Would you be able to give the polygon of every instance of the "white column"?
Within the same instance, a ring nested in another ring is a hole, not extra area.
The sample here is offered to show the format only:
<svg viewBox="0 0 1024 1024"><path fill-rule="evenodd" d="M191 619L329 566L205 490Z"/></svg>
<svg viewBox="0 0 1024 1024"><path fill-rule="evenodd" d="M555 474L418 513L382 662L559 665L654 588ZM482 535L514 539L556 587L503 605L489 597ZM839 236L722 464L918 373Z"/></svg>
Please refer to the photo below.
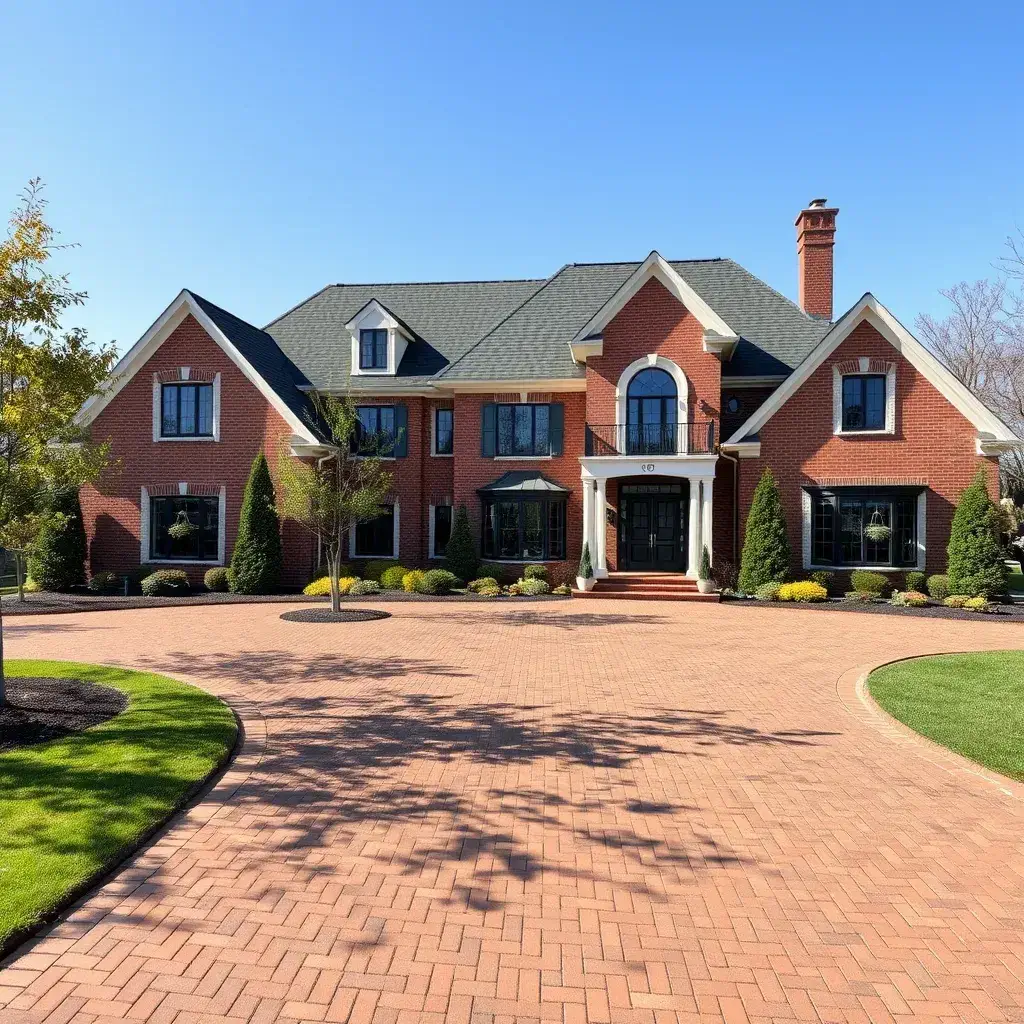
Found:
<svg viewBox="0 0 1024 1024"><path fill-rule="evenodd" d="M692 578L696 578L699 564L701 523L700 496L700 480L695 478L689 478L689 494L687 575Z"/></svg>
<svg viewBox="0 0 1024 1024"><path fill-rule="evenodd" d="M596 490L594 514L597 549L595 564L595 576L600 579L608 575L606 552L607 524L607 515L606 480L602 478L595 481Z"/></svg>
<svg viewBox="0 0 1024 1024"><path fill-rule="evenodd" d="M713 479L708 479L703 482L702 536L701 540L702 546L706 546L713 563L712 531L713 515Z"/></svg>
<svg viewBox="0 0 1024 1024"><path fill-rule="evenodd" d="M592 565L596 558L596 551L593 528L593 479L586 476L583 480L583 545L589 545Z"/></svg>

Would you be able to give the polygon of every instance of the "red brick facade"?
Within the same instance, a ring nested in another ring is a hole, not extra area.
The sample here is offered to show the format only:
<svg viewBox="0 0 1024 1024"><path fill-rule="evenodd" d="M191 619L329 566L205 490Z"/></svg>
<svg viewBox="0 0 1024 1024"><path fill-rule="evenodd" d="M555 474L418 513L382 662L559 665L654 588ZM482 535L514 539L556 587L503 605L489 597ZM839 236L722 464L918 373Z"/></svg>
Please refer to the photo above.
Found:
<svg viewBox="0 0 1024 1024"><path fill-rule="evenodd" d="M954 503L981 464L996 487L996 461L975 455L975 429L936 388L869 325L863 322L760 430L761 458L735 461L721 454L715 468L713 520L714 560L738 563L745 512L764 466L771 466L781 482L796 570L801 569L802 534L801 487L875 483L918 483L927 486L927 569L942 570ZM617 423L616 390L626 368L652 354L675 363L686 374L688 419L715 423L715 441L724 415L727 436L772 394L773 385L729 387L719 357L704 351L702 325L657 280L649 280L603 330L603 353L588 360L584 390L529 393L527 400L562 404L564 415L563 453L550 458L508 459L481 455L482 407L490 401L520 401L522 396L489 393L390 398L359 397L360 404L404 404L407 411L407 454L390 462L400 523L399 560L408 567L429 565L430 505L466 505L475 539L480 541L482 509L478 490L510 470L537 470L567 490L567 559L552 566L555 579L571 578L581 551L583 514L580 458L585 452L586 425ZM111 439L117 462L97 486L83 488L82 500L92 571L130 572L140 565L142 488L172 490L184 482L192 493L226 493L226 558L230 559L243 491L252 460L261 449L267 453L273 471L293 429L194 318L188 316L93 422L93 437ZM858 437L836 436L833 429L833 365L863 357L896 363L895 434ZM154 377L175 376L185 365L208 380L220 374L220 432L218 441L153 441ZM292 523L284 526L287 586L302 585L316 561L315 542ZM434 409L441 405L454 409L454 457L431 454ZM616 569L619 481L607 484L606 552L609 569ZM735 517L734 477L738 474L740 518ZM743 405L731 414L725 404L734 395ZM207 566L185 566L197 580Z"/></svg>

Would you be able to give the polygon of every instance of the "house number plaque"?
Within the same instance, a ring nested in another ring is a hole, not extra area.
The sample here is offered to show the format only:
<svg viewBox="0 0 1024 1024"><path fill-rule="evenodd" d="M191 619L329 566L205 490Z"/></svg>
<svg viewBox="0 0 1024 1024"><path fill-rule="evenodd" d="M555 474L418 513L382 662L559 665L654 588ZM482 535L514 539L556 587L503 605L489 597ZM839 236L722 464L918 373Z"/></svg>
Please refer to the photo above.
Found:
<svg viewBox="0 0 1024 1024"><path fill-rule="evenodd" d="M655 463L643 463L640 467L642 473L653 473L655 470Z"/></svg>

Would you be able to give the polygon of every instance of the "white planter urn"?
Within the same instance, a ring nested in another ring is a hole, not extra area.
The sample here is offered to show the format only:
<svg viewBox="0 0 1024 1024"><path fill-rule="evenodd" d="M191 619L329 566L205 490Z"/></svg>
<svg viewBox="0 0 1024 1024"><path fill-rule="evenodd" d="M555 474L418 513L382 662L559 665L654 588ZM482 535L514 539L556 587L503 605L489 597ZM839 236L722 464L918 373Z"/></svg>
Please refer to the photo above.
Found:
<svg viewBox="0 0 1024 1024"><path fill-rule="evenodd" d="M704 579L697 579L697 589L700 594L712 594L716 592L716 586L714 580Z"/></svg>
<svg viewBox="0 0 1024 1024"><path fill-rule="evenodd" d="M596 580L594 577L586 578L578 576L576 578L577 589L580 591L589 592L595 586Z"/></svg>

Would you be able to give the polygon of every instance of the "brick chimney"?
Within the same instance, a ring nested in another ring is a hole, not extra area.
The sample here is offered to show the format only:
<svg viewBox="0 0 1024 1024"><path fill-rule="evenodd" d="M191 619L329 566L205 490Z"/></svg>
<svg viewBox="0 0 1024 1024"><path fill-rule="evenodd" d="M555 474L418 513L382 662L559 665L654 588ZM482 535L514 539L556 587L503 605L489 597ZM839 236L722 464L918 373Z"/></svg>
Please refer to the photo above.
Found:
<svg viewBox="0 0 1024 1024"><path fill-rule="evenodd" d="M799 295L799 305L808 314L831 321L833 310L833 247L838 208L828 208L826 198L813 199L796 217L798 261Z"/></svg>

